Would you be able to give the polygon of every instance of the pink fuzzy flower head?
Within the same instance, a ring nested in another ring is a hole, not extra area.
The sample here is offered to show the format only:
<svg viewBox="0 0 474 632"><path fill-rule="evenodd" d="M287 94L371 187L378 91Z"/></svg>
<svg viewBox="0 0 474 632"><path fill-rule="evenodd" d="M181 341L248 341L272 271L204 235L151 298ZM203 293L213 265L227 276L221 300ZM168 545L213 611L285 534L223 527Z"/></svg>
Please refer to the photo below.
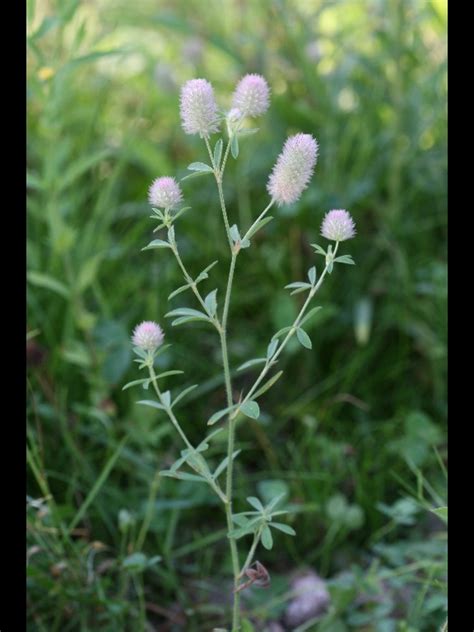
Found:
<svg viewBox="0 0 474 632"><path fill-rule="evenodd" d="M135 327L132 337L132 341L133 345L147 351L155 351L161 344L164 338L164 334L160 326L156 323L152 321L144 321Z"/></svg>
<svg viewBox="0 0 474 632"><path fill-rule="evenodd" d="M243 115L253 117L263 114L269 108L269 96L270 92L269 87L265 79L261 76L257 74L248 74L239 81L233 95L232 107L237 108L241 111Z"/></svg>
<svg viewBox="0 0 474 632"><path fill-rule="evenodd" d="M356 233L355 224L350 214L345 210L331 210L324 217L321 228L321 233L326 239L339 242L340 241L344 241L354 237Z"/></svg>
<svg viewBox="0 0 474 632"><path fill-rule="evenodd" d="M317 142L310 134L300 134L289 137L286 141L269 178L267 189L272 198L280 205L285 204L291 204L297 201L306 188L313 173L317 158L318 146Z"/></svg>
<svg viewBox="0 0 474 632"><path fill-rule="evenodd" d="M207 137L211 134L219 130L219 116L212 86L206 79L191 79L181 88L180 107L180 111L183 129L188 134L198 134L202 137Z"/></svg>
<svg viewBox="0 0 474 632"><path fill-rule="evenodd" d="M161 177L154 180L149 188L148 195L148 199L151 205L154 207L166 209L175 209L183 199L181 188L174 178L170 177Z"/></svg>

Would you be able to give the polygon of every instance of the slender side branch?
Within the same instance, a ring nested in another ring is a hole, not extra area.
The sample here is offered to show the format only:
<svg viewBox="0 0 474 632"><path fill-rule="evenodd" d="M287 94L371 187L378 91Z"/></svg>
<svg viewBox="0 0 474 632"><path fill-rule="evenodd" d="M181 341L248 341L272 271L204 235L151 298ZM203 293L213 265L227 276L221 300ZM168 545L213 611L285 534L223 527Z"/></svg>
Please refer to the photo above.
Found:
<svg viewBox="0 0 474 632"><path fill-rule="evenodd" d="M166 403L158 386L155 372L151 360L148 365L150 376L153 386L161 404L163 405L170 420L180 435L188 449L195 455L198 461L203 459L199 453L190 442L181 427L171 408ZM222 491L219 485L212 477L206 469L199 470L199 472L206 480L219 497L223 503L227 505L227 498Z"/></svg>
<svg viewBox="0 0 474 632"><path fill-rule="evenodd" d="M207 308L204 300L194 280L188 272L180 256L176 242L175 241L171 243L173 253L176 259L186 281L195 295L203 309L207 312ZM215 327L220 331L220 324L216 315L213 319Z"/></svg>
<svg viewBox="0 0 474 632"><path fill-rule="evenodd" d="M243 565L241 570L239 574L239 579L243 577L245 571L251 564L257 547L260 541L261 534L261 530L258 530L254 535L254 539L246 560Z"/></svg>
<svg viewBox="0 0 474 632"><path fill-rule="evenodd" d="M252 396L270 369L274 364L290 339L294 334L302 319L310 302L319 289L328 270L330 264L327 263L316 285L311 290L296 319L281 344L272 358L266 362L260 374L247 394L242 401L241 405L247 402ZM333 252L333 258L335 257L338 248L339 242L337 242ZM231 416L235 419L239 413L239 409L237 409Z"/></svg>

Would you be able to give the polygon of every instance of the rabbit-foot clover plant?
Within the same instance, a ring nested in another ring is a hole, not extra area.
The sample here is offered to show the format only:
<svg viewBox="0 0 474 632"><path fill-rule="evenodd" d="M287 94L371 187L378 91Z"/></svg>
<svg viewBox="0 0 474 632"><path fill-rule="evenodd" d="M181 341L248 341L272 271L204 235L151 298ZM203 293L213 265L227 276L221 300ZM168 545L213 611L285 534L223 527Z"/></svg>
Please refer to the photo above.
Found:
<svg viewBox="0 0 474 632"><path fill-rule="evenodd" d="M242 127L247 118L260 116L269 108L270 90L264 78L255 74L249 74L240 80L233 94L231 110L224 114L218 108L211 83L203 79L194 79L187 82L181 90L180 110L183 130L188 134L197 134L204 140L210 163L194 162L187 167L191 173L183 179L214 174L230 255L228 278L222 308L218 309L217 288L204 295L199 284L208 278L215 261L196 276L189 271L180 255L175 229L178 218L190 207L182 207L183 197L180 185L171 177L159 177L150 186L148 198L153 210L152 218L158 222L153 232L166 230L166 239L154 239L142 250L171 249L186 282L169 295L169 300L186 290L193 293L198 307L178 307L165 315L172 318L172 326L198 321L208 323L215 329L220 341L227 403L225 408L214 413L207 421L208 426L224 421L228 428L227 454L218 465L209 463L204 455L214 437L223 427L212 430L197 446L190 442L174 411L175 407L196 385L190 387L173 397L170 391L161 389L162 380L183 371L167 371L157 375L155 371L155 359L168 345L163 345L164 334L160 326L153 322L143 322L133 331L132 342L140 369L147 369L148 377L128 383L124 388L140 385L147 390L151 384L157 400L146 399L139 402L165 413L178 432L185 446L176 462L160 475L208 484L222 503L226 517L233 572L233 601L232 632L240 630L239 594L250 584L265 586L269 584L269 575L262 563L253 560L259 544L270 550L273 544L272 529L295 536L293 528L278 520L288 511L277 507L282 496L273 499L265 507L256 496L247 499L251 509L240 513L233 512L233 464L240 451L235 449L235 426L239 415L258 419L260 412L258 400L282 375L282 371L270 374L290 339L295 335L303 347L311 349L312 343L303 326L321 307L308 308L327 274L331 274L335 263L354 264L350 255L336 256L339 244L355 236L354 222L346 210L330 210L322 222L321 235L332 242L325 251L320 245L313 244L315 253L323 256L325 265L319 277L314 266L309 269L307 281L293 282L286 286L292 294L306 292L307 296L294 322L274 334L268 345L265 357L252 359L239 366L238 371L261 366L253 385L236 402L233 396L228 349L228 321L236 263L241 251L251 246L251 238L273 219L267 213L273 205L291 204L297 201L309 183L317 160L318 144L310 134L297 134L287 139L269 177L267 188L270 198L266 207L243 234L235 224L230 224L223 191L223 178L229 154L238 159L240 140L258 130ZM252 536L251 546L242 564L237 542L248 535ZM225 123L226 133L211 146L210 136L219 132Z"/></svg>

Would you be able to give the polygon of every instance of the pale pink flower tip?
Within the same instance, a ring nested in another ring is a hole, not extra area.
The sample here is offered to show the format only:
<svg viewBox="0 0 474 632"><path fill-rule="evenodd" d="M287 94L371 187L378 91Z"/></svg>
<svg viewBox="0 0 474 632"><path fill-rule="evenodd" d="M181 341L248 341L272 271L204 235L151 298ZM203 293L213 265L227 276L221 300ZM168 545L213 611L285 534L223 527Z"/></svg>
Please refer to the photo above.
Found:
<svg viewBox="0 0 474 632"><path fill-rule="evenodd" d="M180 107L180 111L183 129L188 134L198 134L202 137L207 137L211 134L219 130L219 116L212 86L206 79L191 79L181 88Z"/></svg>
<svg viewBox="0 0 474 632"><path fill-rule="evenodd" d="M156 323L152 321L144 321L135 327L132 337L132 342L134 346L139 347L146 351L155 351L161 344L164 338L164 334L160 326Z"/></svg>
<svg viewBox="0 0 474 632"><path fill-rule="evenodd" d="M148 195L148 199L151 205L154 207L166 209L175 209L183 199L181 190L179 185L173 177L161 177L154 180L149 188Z"/></svg>
<svg viewBox="0 0 474 632"><path fill-rule="evenodd" d="M279 204L291 204L297 201L307 187L315 167L318 150L318 142L309 134L300 134L289 137L286 141L269 178L267 189L272 198Z"/></svg>
<svg viewBox="0 0 474 632"><path fill-rule="evenodd" d="M338 242L347 240L354 237L356 233L355 224L350 214L345 210L331 210L324 217L321 228L321 234L327 239Z"/></svg>
<svg viewBox="0 0 474 632"><path fill-rule="evenodd" d="M234 92L232 104L233 108L238 108L244 116L254 117L263 114L269 107L269 100L270 90L266 81L261 75L255 74L246 74L239 82Z"/></svg>

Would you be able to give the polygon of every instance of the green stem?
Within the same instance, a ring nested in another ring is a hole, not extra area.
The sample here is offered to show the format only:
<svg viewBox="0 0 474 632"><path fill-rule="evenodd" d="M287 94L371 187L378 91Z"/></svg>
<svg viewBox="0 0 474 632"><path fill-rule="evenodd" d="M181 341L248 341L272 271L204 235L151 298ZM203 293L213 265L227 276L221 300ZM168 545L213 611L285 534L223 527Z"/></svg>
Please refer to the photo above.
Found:
<svg viewBox="0 0 474 632"><path fill-rule="evenodd" d="M255 533L253 542L246 560L239 574L239 578L241 578L246 570L250 565L252 561L254 555L259 542L260 540L261 532L260 530Z"/></svg>
<svg viewBox="0 0 474 632"><path fill-rule="evenodd" d="M221 168L217 168L214 162L208 139L205 138L206 145L214 171L222 214L231 253L231 260L224 303L220 332L221 350L223 362L227 403L230 408L232 404L232 388L228 355L227 338L227 325L231 294L237 256L230 233L230 227L224 197L222 185L222 179L230 147L230 139L227 146ZM226 474L226 498L225 509L228 532L233 531L232 508L233 476L233 461L232 456L234 451L235 425L229 414L228 433L228 447L227 452L228 462ZM229 538L234 580L234 592L232 626L232 632L237 632L240 628L240 598L239 593L235 591L238 586L240 568L237 544L235 539Z"/></svg>
<svg viewBox="0 0 474 632"><path fill-rule="evenodd" d="M232 253L233 249L233 242L230 233L230 227L226 208L222 185L222 180L226 162L230 147L231 141L229 140L221 167L220 169L215 165L208 138L204 138L214 172L218 190L220 204L229 245Z"/></svg>
<svg viewBox="0 0 474 632"><path fill-rule="evenodd" d="M228 358L227 335L227 324L231 293L236 263L237 253L233 252L231 262L224 304L220 336L224 371L227 400L227 406L232 406L233 401L229 362ZM235 423L229 414L228 429L228 445L227 454L228 462L226 474L226 493L227 502L225 508L228 531L229 532L233 529L232 510L233 484L233 458L235 435ZM239 560L237 544L235 539L229 538L234 578L234 590L238 587L239 573ZM232 628L233 632L239 630L240 606L240 594L234 591L233 618Z"/></svg>

